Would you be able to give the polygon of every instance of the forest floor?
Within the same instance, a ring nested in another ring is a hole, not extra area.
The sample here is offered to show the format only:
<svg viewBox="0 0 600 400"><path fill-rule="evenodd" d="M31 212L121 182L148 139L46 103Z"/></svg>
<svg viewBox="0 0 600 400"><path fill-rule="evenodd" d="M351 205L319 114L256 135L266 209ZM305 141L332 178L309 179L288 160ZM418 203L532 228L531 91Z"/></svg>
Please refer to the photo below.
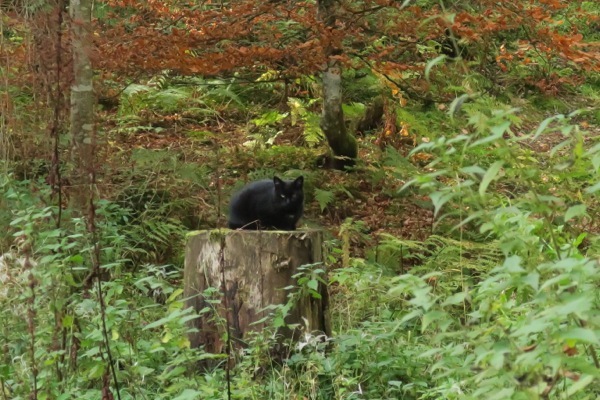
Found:
<svg viewBox="0 0 600 400"><path fill-rule="evenodd" d="M326 152L325 144L310 148L304 141L301 126L291 126L288 118L276 126L280 133L269 145L261 143L248 147L249 136L256 135L256 127L238 116L222 116L209 122L199 123L172 116L152 115L142 125L161 129L138 130L132 133L110 133L118 136L109 141L108 152L104 160L108 176L116 172L122 177L125 164L130 185L165 191L169 194L168 201L179 200L187 205L183 209L185 224L189 229L207 229L226 225L226 213L229 197L233 191L248 181L290 171L307 175L305 215L299 226L322 227L336 236L344 220L351 219L358 228L351 239L359 254L365 249L373 246L382 232L404 239L422 241L432 234L441 232L434 223L433 207L429 198L414 191L399 192L401 187L416 174L426 172L428 159L409 155L417 144L432 139L421 131L388 139L389 147L380 146L382 126L357 138L359 143L359 161L351 173L321 168L318 164L319 157ZM549 157L555 146L566 139L559 131L542 136L533 142L521 141L519 145L542 162ZM524 120L512 130L512 134L519 136L533 132L544 118L553 113L522 112ZM584 139L588 148L600 137L600 127L582 119L579 124L588 131ZM446 125L437 125L430 128L448 134L469 133L468 128L455 129ZM404 172L390 166L390 156L397 162L402 157ZM191 167L194 184L189 184L189 179L182 179L181 165L188 174ZM315 188L327 193L331 198L319 201ZM153 152L163 152L164 156L157 159L139 154L147 154ZM105 119L114 121L113 115L106 114ZM426 126L428 116L424 113L422 117ZM598 223L594 223L593 231L599 231ZM109 198L115 195L119 193L108 193ZM115 192L108 186L108 192Z"/></svg>

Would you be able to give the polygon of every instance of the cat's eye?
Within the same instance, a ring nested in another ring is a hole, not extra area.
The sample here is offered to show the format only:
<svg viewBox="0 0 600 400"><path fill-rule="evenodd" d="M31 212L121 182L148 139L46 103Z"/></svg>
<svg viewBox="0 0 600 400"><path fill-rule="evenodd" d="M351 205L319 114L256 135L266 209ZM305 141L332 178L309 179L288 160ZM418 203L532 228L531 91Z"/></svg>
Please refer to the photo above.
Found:
<svg viewBox="0 0 600 400"><path fill-rule="evenodd" d="M286 195L284 194L280 194L281 199L282 198L286 198Z"/></svg>

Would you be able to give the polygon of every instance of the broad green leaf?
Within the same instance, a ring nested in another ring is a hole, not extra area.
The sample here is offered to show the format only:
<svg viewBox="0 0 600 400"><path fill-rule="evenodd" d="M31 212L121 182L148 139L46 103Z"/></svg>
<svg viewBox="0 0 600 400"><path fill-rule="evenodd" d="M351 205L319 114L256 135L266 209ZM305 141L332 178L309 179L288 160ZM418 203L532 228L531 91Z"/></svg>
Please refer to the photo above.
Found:
<svg viewBox="0 0 600 400"><path fill-rule="evenodd" d="M403 316L400 322L403 323L410 321L416 318L418 318L422 316L422 311L420 310L414 310Z"/></svg>
<svg viewBox="0 0 600 400"><path fill-rule="evenodd" d="M492 137L501 137L510 128L511 122L509 121L503 121L502 123L495 125L490 128L490 130L493 134Z"/></svg>
<svg viewBox="0 0 600 400"><path fill-rule="evenodd" d="M592 303L590 297L585 293L579 293L581 294L576 294L570 297L566 303L555 306L549 308L544 311L547 315L551 315L555 317L561 317L567 316L573 314L577 314L588 311L592 307Z"/></svg>
<svg viewBox="0 0 600 400"><path fill-rule="evenodd" d="M552 324L551 322L544 319L538 319L534 319L530 321L527 321L526 325L522 326L521 328L517 329L513 332L512 332L511 336L517 338L521 338L529 335L533 333L537 333L542 332L549 328Z"/></svg>
<svg viewBox="0 0 600 400"><path fill-rule="evenodd" d="M312 279L307 282L307 287L316 291L318 288L319 284L318 280L314 279Z"/></svg>
<svg viewBox="0 0 600 400"><path fill-rule="evenodd" d="M163 343L167 343L170 342L173 337L173 335L172 333L167 331L163 336L161 339L162 344Z"/></svg>
<svg viewBox="0 0 600 400"><path fill-rule="evenodd" d="M444 312L436 310L428 312L424 315L423 316L422 321L422 325L421 330L424 332L430 324L436 321L440 322L450 317Z"/></svg>
<svg viewBox="0 0 600 400"><path fill-rule="evenodd" d="M501 138L503 134L505 129L507 129L510 125L510 123L506 123L496 129L492 129L492 135L479 139L472 143L467 147L472 148L485 144L495 141Z"/></svg>
<svg viewBox="0 0 600 400"><path fill-rule="evenodd" d="M180 395L172 399L175 400L197 400L203 398L203 394L202 392L190 389L185 389Z"/></svg>
<svg viewBox="0 0 600 400"><path fill-rule="evenodd" d="M595 154L592 159L592 164L596 173L600 168L600 153L596 154Z"/></svg>
<svg viewBox="0 0 600 400"><path fill-rule="evenodd" d="M585 155L588 156L592 155L596 153L600 152L600 143L597 143L585 152Z"/></svg>
<svg viewBox="0 0 600 400"><path fill-rule="evenodd" d="M565 398L569 398L582 390L592 383L595 379L596 378L592 375L587 375L578 380L572 385L568 387L565 393Z"/></svg>
<svg viewBox="0 0 600 400"><path fill-rule="evenodd" d="M535 272L532 272L523 277L523 281L531 287L532 289L537 291L539 287L539 283L540 277L539 273Z"/></svg>
<svg viewBox="0 0 600 400"><path fill-rule="evenodd" d="M145 326L143 329L146 330L155 328L165 324L176 319L180 317L183 313L181 310L175 310L165 317L164 317Z"/></svg>
<svg viewBox="0 0 600 400"><path fill-rule="evenodd" d="M430 197L434 206L435 211L434 212L434 216L437 216L443 205L449 201L455 195L451 192L446 192L448 193L440 192L435 192L430 195Z"/></svg>
<svg viewBox="0 0 600 400"><path fill-rule="evenodd" d="M586 206L583 204L577 204L579 205L572 206L567 210L565 214L564 221L566 222L574 218L586 215Z"/></svg>
<svg viewBox="0 0 600 400"><path fill-rule="evenodd" d="M471 165L473 166L469 166L463 167L460 170L460 171L467 174L480 175L484 175L486 171L481 167L477 165Z"/></svg>
<svg viewBox="0 0 600 400"><path fill-rule="evenodd" d="M594 331L589 329L577 327L573 327L564 332L560 332L558 336L560 339L575 342L571 344L574 345L578 343L587 343L596 345L600 344L598 337Z"/></svg>
<svg viewBox="0 0 600 400"><path fill-rule="evenodd" d="M460 292L447 297L441 304L442 306L446 306L459 304L463 303L463 302L467 295L467 292Z"/></svg>
<svg viewBox="0 0 600 400"><path fill-rule="evenodd" d="M279 316L273 319L273 326L276 328L285 327L286 325L283 317Z"/></svg>
<svg viewBox="0 0 600 400"><path fill-rule="evenodd" d="M89 370L88 374L88 378L93 380L94 379L100 378L104 373L105 369L104 367L104 363L97 363Z"/></svg>
<svg viewBox="0 0 600 400"><path fill-rule="evenodd" d="M597 192L599 189L600 191L600 182L599 182L594 185L585 189L586 192L590 194Z"/></svg>
<svg viewBox="0 0 600 400"><path fill-rule="evenodd" d="M494 394L489 397L486 398L489 400L500 400L511 399L514 392L514 388L503 388L503 389L496 391L494 391Z"/></svg>
<svg viewBox="0 0 600 400"><path fill-rule="evenodd" d="M63 326L67 328L71 328L73 325L74 321L74 317L71 315L65 315L63 318L62 322Z"/></svg>
<svg viewBox="0 0 600 400"><path fill-rule="evenodd" d="M178 296L182 294L184 290L180 288L178 289L177 289L171 294L167 300L167 303L170 303L174 301Z"/></svg>
<svg viewBox="0 0 600 400"><path fill-rule="evenodd" d="M479 187L479 193L481 197L484 197L487 189L492 180L494 180L498 174L500 170L503 165L503 161L495 161L485 173Z"/></svg>

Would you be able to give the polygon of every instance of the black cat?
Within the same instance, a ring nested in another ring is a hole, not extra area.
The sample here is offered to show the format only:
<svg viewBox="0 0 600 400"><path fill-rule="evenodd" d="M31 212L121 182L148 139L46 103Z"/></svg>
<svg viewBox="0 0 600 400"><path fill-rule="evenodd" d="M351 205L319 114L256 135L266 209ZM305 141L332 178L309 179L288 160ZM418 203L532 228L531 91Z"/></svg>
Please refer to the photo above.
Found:
<svg viewBox="0 0 600 400"><path fill-rule="evenodd" d="M260 229L295 230L297 222L303 214L303 175L294 180L284 181L275 176L272 180L268 179L251 182L234 195L231 199L228 226L232 229L249 229L253 230Z"/></svg>

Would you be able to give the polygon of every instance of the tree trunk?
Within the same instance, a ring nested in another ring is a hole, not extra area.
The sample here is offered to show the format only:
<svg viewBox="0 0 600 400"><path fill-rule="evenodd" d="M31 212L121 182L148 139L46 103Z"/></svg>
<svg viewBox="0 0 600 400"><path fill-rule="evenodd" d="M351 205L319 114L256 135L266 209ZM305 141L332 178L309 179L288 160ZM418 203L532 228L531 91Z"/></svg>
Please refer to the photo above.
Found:
<svg viewBox="0 0 600 400"><path fill-rule="evenodd" d="M72 143L72 156L75 166L72 182L75 187L74 195L76 206L84 212L89 199L89 177L93 167L95 138L94 137L94 114L93 71L89 53L92 48L91 10L92 0L70 0L69 8L71 20L73 62L73 71L74 75L71 90L70 124Z"/></svg>
<svg viewBox="0 0 600 400"><path fill-rule="evenodd" d="M333 153L333 158L330 163L334 168L343 169L347 166L353 165L358 154L358 147L355 137L346 129L342 105L342 70L341 63L334 57L342 51L331 44L329 44L326 49L327 62L325 71L323 73L323 105L320 126L326 137L329 145ZM329 28L333 30L335 26L336 19L335 15L336 7L336 0L318 0L318 14L321 21Z"/></svg>
<svg viewBox="0 0 600 400"><path fill-rule="evenodd" d="M294 276L302 265L320 263L322 259L322 232L317 230L285 232L281 231L241 231L215 230L194 232L187 239L184 276L184 294L188 305L199 311L209 308L214 312L205 313L198 319L189 323L199 331L191 334L190 339L192 347L203 345L207 352L222 353L227 343L221 341L228 329L233 347L240 347L251 331L261 331L269 322L255 323L271 313L265 306L287 304L289 291L283 289L297 284ZM318 331L330 334L327 290L322 284L316 289L321 298L316 298L307 293L299 298L285 319L286 325L299 324L297 329L281 328L278 333L284 338L297 339L303 328L309 332ZM207 299L205 290L212 287L218 290L218 303L212 302L214 294ZM219 318L228 323L214 323Z"/></svg>

